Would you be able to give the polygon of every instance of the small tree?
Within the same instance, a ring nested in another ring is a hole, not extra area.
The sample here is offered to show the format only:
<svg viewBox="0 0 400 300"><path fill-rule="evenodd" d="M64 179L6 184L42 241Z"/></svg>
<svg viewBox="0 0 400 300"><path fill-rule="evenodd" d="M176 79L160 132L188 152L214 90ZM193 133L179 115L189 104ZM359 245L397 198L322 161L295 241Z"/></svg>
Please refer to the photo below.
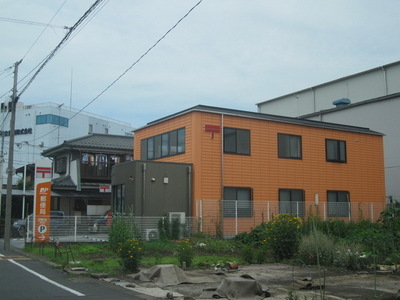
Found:
<svg viewBox="0 0 400 300"><path fill-rule="evenodd" d="M301 238L302 219L294 216L290 214L280 214L267 223L265 231L266 233L266 242L271 248L273 252L275 257L279 260L288 259L292 258L298 250Z"/></svg>
<svg viewBox="0 0 400 300"><path fill-rule="evenodd" d="M126 241L134 238L134 234L132 230L126 220L123 216L114 216L112 220L112 221L109 233L109 243L113 251L116 252L120 245Z"/></svg>

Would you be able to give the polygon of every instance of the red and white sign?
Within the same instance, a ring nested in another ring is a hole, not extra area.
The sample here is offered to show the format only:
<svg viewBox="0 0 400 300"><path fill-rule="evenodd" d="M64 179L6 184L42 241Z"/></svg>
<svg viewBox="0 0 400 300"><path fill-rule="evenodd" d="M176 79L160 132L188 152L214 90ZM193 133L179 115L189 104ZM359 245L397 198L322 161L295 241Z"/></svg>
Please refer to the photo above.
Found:
<svg viewBox="0 0 400 300"><path fill-rule="evenodd" d="M34 240L36 242L49 242L50 236L50 219L51 197L51 160L39 160L35 162L35 182L34 205L34 220L33 224Z"/></svg>
<svg viewBox="0 0 400 300"><path fill-rule="evenodd" d="M111 185L99 185L99 191L103 193L107 193L111 192Z"/></svg>
<svg viewBox="0 0 400 300"><path fill-rule="evenodd" d="M51 167L36 167L36 178L51 178Z"/></svg>

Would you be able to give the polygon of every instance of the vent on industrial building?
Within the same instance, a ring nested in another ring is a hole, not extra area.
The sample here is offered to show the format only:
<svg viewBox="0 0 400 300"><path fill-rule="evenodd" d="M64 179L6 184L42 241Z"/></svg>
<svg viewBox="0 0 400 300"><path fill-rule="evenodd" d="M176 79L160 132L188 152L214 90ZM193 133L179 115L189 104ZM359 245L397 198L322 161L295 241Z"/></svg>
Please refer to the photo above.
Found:
<svg viewBox="0 0 400 300"><path fill-rule="evenodd" d="M341 98L343 99L339 99L332 102L332 104L336 106L337 107L343 106L347 105L351 103L350 99L346 98Z"/></svg>

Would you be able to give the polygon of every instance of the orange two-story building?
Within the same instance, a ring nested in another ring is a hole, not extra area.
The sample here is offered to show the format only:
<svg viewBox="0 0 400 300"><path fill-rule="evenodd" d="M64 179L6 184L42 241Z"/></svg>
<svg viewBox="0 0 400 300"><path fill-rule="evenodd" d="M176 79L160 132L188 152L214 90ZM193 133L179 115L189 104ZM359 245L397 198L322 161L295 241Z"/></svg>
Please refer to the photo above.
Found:
<svg viewBox="0 0 400 300"><path fill-rule="evenodd" d="M376 219L385 207L385 186L383 156L383 134L365 128L306 120L280 116L200 105L152 122L135 131L134 148L134 159L187 163L192 164L192 216L201 217L201 230L210 234L221 232L226 236L246 231L280 213L291 213L303 217L317 215L322 218L339 218L353 221L362 218Z"/></svg>

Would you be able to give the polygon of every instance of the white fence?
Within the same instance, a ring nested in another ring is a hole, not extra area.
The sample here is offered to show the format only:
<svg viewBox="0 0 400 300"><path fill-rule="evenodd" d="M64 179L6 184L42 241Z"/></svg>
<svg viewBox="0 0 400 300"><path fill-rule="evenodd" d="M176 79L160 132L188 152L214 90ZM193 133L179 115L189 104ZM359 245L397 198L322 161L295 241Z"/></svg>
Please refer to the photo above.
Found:
<svg viewBox="0 0 400 300"><path fill-rule="evenodd" d="M108 236L111 223L111 218L107 218L99 216L66 216L62 218L50 218L50 240L58 240L66 242L101 242L108 241ZM143 240L154 240L159 238L160 234L158 227L159 227L159 221L164 217L140 217L124 216L125 221L133 230L135 229L141 236ZM196 224L196 218L188 217L178 223L179 237L185 237L190 236L195 233L198 227ZM26 224L26 238L27 242L35 241L33 226L33 216L28 216Z"/></svg>
<svg viewBox="0 0 400 300"><path fill-rule="evenodd" d="M198 232L218 236L231 237L242 232L249 232L253 228L272 219L276 215L283 213L289 213L302 218L317 217L322 220L335 219L343 220L347 222L366 220L376 221L379 217L381 212L390 205L383 202L373 202L365 203L361 202L335 203L293 202L244 201L218 200L201 200L196 202L195 213L197 217L186 217L179 225L180 237L186 237ZM50 238L74 242L86 241L90 242L107 241L111 220L98 216L67 216L60 219L51 219L50 226ZM159 222L163 217L128 217L124 217L128 224L133 225L145 240L159 239ZM35 240L32 233L33 221L28 218L27 225L27 241Z"/></svg>
<svg viewBox="0 0 400 300"><path fill-rule="evenodd" d="M213 235L233 236L243 232L248 232L253 228L262 223L270 221L274 216L284 213L289 213L302 218L317 217L322 220L337 219L350 222L354 221L367 220L375 221L379 218L380 214L387 206L386 202L350 202L342 203L338 202L334 203L320 202L321 203L309 202L260 201L216 200L199 200L196 204L196 214L200 219L199 223L200 225L199 231Z"/></svg>

